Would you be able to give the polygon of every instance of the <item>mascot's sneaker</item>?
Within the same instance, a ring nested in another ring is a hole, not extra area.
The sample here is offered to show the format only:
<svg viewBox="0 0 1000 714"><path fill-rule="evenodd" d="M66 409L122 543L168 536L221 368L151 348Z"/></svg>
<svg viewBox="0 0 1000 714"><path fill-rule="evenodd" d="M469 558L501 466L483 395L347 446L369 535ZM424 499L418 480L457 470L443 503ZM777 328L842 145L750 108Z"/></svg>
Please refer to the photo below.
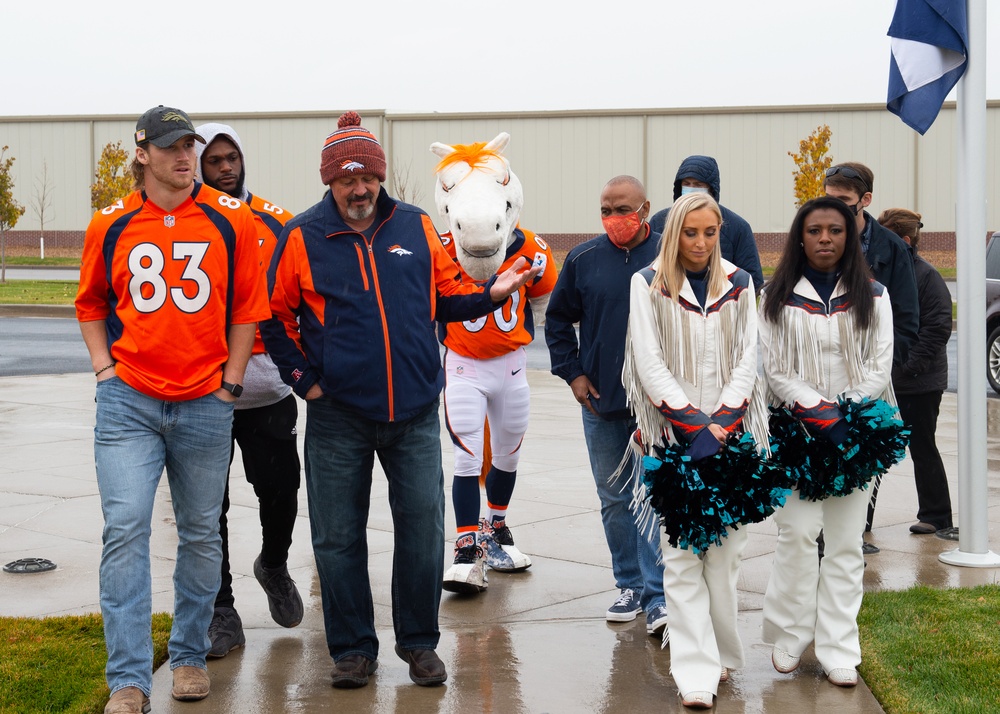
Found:
<svg viewBox="0 0 1000 714"><path fill-rule="evenodd" d="M516 572L526 570L531 564L531 560L516 547L510 530L502 520L492 524L484 519L480 519L480 540L486 553L486 562L489 567L495 570L505 572Z"/></svg>
<svg viewBox="0 0 1000 714"><path fill-rule="evenodd" d="M482 548L476 543L476 534L467 537L456 542L454 563L445 573L442 586L445 591L463 594L476 594L486 590L488 586L488 581L485 562Z"/></svg>

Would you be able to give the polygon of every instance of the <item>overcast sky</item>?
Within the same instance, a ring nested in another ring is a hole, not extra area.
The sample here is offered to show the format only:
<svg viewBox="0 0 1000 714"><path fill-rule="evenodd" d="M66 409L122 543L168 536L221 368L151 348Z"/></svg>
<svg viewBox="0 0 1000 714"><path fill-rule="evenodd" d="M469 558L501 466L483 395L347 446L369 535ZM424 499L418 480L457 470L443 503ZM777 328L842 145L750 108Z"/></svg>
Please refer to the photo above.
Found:
<svg viewBox="0 0 1000 714"><path fill-rule="evenodd" d="M395 112L455 112L728 106L885 102L889 54L888 26L894 7L893 0L844 0L822 3L811 0L686 0L621 0L568 3L549 0L386 0L382 2L318 2L306 0L184 3L100 1L93 3L24 3L5 2L1 17L5 80L0 115L138 114L162 102L193 113L218 112L383 109ZM987 31L987 98L1000 100L1000 7L991 7Z"/></svg>

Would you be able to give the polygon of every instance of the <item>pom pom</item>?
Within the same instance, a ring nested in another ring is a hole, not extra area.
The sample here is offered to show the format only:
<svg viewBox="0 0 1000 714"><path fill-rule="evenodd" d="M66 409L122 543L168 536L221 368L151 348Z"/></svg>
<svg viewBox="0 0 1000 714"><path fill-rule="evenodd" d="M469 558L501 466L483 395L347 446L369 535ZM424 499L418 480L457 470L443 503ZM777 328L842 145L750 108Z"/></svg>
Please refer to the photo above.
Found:
<svg viewBox="0 0 1000 714"><path fill-rule="evenodd" d="M338 128L341 129L352 126L361 126L361 117L356 111L347 111L340 116L338 120Z"/></svg>
<svg viewBox="0 0 1000 714"><path fill-rule="evenodd" d="M790 490L787 472L764 460L757 451L750 433L731 435L722 449L716 454L696 462L684 454L685 447L675 444L662 451L663 458L644 456L642 478L647 496L645 501L655 511L671 545L700 554L713 545L720 545L728 533L727 529L764 520L783 504Z"/></svg>
<svg viewBox="0 0 1000 714"><path fill-rule="evenodd" d="M786 408L771 409L770 425L773 462L787 470L802 498L815 501L847 495L859 488L866 488L874 476L885 473L890 467L904 458L910 434L897 415L897 410L884 401L867 399L856 401L840 398L839 405L849 428L845 440L837 446L824 437L813 437Z"/></svg>

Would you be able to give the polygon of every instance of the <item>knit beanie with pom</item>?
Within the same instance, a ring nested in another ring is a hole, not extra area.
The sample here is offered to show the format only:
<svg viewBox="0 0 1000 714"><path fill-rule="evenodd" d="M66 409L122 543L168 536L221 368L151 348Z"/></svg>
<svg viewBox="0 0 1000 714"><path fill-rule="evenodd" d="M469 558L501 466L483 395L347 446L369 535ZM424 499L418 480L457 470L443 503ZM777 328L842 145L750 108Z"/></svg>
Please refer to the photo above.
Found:
<svg viewBox="0 0 1000 714"><path fill-rule="evenodd" d="M352 110L341 115L338 121L338 130L328 136L322 149L320 173L324 185L330 185L336 178L361 175L373 175L384 182L386 178L386 159L383 149L373 134L361 126L361 116Z"/></svg>

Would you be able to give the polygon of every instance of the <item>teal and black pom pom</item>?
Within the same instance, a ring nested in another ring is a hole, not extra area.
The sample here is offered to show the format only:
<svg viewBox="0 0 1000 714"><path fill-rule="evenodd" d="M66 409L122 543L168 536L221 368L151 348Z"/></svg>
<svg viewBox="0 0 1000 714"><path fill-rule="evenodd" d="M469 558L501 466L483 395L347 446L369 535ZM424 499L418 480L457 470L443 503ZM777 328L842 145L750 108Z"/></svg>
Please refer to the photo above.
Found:
<svg viewBox="0 0 1000 714"><path fill-rule="evenodd" d="M904 458L909 433L898 416L898 411L883 400L866 399L859 400L839 399L839 407L848 425L847 436L841 444L835 445L827 438L810 434L787 408L771 408L770 423L772 458L776 465L787 470L802 499L817 501L832 497L845 496L859 488L866 488L875 475L885 473L890 467Z"/></svg>
<svg viewBox="0 0 1000 714"><path fill-rule="evenodd" d="M671 545L697 553L703 553L714 544L720 545L728 529L764 520L783 504L790 491L787 473L762 458L756 450L753 438L747 433L732 436L716 455L694 462L684 454L684 447L676 445L666 448L661 458L648 456L643 459L643 479L650 505L657 514Z"/></svg>

